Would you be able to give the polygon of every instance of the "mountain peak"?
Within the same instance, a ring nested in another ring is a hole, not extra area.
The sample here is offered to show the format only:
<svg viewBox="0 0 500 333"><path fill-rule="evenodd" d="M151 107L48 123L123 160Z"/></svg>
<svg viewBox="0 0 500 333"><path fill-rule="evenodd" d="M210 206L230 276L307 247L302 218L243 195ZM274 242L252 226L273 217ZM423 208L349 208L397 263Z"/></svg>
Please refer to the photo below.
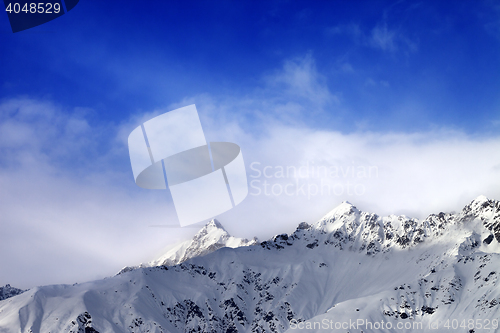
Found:
<svg viewBox="0 0 500 333"><path fill-rule="evenodd" d="M328 213L327 214L323 216L321 220L329 220L337 216L348 215L359 211L356 207L349 202L348 201L344 201Z"/></svg>
<svg viewBox="0 0 500 333"><path fill-rule="evenodd" d="M480 217L479 216L492 211L497 211L500 207L500 202L496 200L492 200L483 195L480 195L466 206L464 208L461 212L465 215L472 216Z"/></svg>
<svg viewBox="0 0 500 333"><path fill-rule="evenodd" d="M220 229L226 231L222 225L218 220L214 219L213 219L208 222L207 223L200 231L204 229Z"/></svg>
<svg viewBox="0 0 500 333"><path fill-rule="evenodd" d="M148 263L137 266L123 268L118 274L122 273L142 267L167 266L174 266L194 257L203 256L224 247L229 247L233 248L258 244L258 239L254 237L252 240L234 237L229 234L218 220L212 219L196 233L192 239L185 241L171 249L157 259Z"/></svg>
<svg viewBox="0 0 500 333"><path fill-rule="evenodd" d="M473 203L481 203L486 202L491 200L484 195L480 195L471 202Z"/></svg>
<svg viewBox="0 0 500 333"><path fill-rule="evenodd" d="M224 228L220 222L215 219L211 219L201 230L196 233L192 239L181 244L169 251L159 259L149 264L151 266L165 265L170 266L179 264L191 258L205 255L224 247L229 247L233 248L237 247L253 245L259 242L255 239L249 240L231 236Z"/></svg>
<svg viewBox="0 0 500 333"><path fill-rule="evenodd" d="M219 240L226 239L230 237L229 233L225 230L221 223L216 220L217 219L212 219L196 233L192 240L193 242L197 243L203 239L207 242L207 238L211 238L210 242L218 242Z"/></svg>

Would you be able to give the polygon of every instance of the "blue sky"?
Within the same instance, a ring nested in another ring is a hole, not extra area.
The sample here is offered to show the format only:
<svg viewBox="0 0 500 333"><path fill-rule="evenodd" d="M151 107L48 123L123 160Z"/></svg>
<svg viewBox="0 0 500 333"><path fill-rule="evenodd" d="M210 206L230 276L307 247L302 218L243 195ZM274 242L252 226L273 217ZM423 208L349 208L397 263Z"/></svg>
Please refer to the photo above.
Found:
<svg viewBox="0 0 500 333"><path fill-rule="evenodd" d="M130 2L118 5L112 2L81 1L77 10L49 23L21 33L10 34L6 16L2 21L2 98L23 95L57 100L61 105L90 107L96 111L96 121L121 121L139 110L147 110L177 102L179 98L204 93L238 96L255 94L255 88L261 86L263 76L270 75L287 60L310 55L324 78L326 86L339 97L341 113L326 112L347 130L354 130L353 118L368 123L369 130L420 130L435 126L454 126L471 133L494 132L491 121L498 118L500 81L499 10L492 2L445 2L373 1L357 2L327 1L315 2L305 1L219 2L207 1L187 2L157 1L151 6Z"/></svg>
<svg viewBox="0 0 500 333"><path fill-rule="evenodd" d="M110 275L124 266L152 259L153 254L193 234L197 229L151 228L147 225L176 224L176 215L167 194L139 189L133 181L126 144L127 136L139 123L161 113L196 102L207 139L234 142L241 146L250 182L257 178L250 165L288 166L319 165L362 168L375 165L379 171L376 178L329 179L346 184L350 181L363 187L363 193L307 196L256 195L218 218L235 236L268 238L275 233L291 232L300 221L313 222L344 199L379 214L401 213L418 217L441 210L458 210L480 193L500 200L500 6L494 1L220 1L178 1L126 2L82 0L71 12L45 24L13 35L6 14L0 16L0 223L7 240L0 245L1 267L0 286L7 283L24 288L46 283L71 283ZM297 179L274 179L268 180L281 186ZM93 268L84 267L76 262L89 262ZM264 186L261 177L253 188Z"/></svg>

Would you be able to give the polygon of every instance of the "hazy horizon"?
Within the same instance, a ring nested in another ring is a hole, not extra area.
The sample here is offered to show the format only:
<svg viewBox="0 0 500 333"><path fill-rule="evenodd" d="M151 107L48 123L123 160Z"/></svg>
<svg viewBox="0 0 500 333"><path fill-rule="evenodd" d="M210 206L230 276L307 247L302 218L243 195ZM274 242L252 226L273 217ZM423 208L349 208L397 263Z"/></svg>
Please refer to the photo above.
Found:
<svg viewBox="0 0 500 333"><path fill-rule="evenodd" d="M166 191L144 190L134 183L127 146L127 137L139 124L159 114L195 103L207 141L233 142L240 145L249 183L249 195L240 205L216 217L232 236L265 239L278 233L291 232L302 221L313 223L346 199L360 209L381 215L400 214L422 219L431 213L458 211L479 195L500 199L500 7L491 1L447 3L439 2L364 1L355 6L345 2L295 2L179 3L157 3L154 10L140 3L109 4L82 1L66 15L40 26L12 34L6 14L0 21L1 62L0 79L0 225L2 232L0 285L27 288L47 284L82 282L115 274L120 268L151 260L164 249L193 236L197 228L149 227L156 225L179 225L176 213Z"/></svg>

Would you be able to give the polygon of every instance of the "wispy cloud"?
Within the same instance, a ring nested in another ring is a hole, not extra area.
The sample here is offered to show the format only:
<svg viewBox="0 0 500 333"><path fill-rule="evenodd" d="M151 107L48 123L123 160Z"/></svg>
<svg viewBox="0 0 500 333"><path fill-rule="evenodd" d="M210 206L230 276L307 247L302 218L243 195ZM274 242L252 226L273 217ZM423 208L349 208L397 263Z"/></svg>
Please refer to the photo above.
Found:
<svg viewBox="0 0 500 333"><path fill-rule="evenodd" d="M76 282L113 274L132 260L136 262L150 259L150 255L167 244L178 241L194 231L180 231L175 235L157 235L147 225L162 223L177 223L175 212L163 196L157 196L135 187L131 174L126 145L120 138L121 128L128 125L93 124L91 111L78 108L67 109L52 102L26 98L15 98L0 102L0 223L4 239L0 245L0 252L12 254L0 259L3 269L0 284L10 283L19 285L24 288L39 284ZM150 249L143 252L131 245L141 239L148 238L147 244L140 245Z"/></svg>
<svg viewBox="0 0 500 333"><path fill-rule="evenodd" d="M326 78L318 72L316 65L311 53L304 57L285 61L283 69L267 77L266 83L276 91L283 91L289 97L294 96L302 98L322 106L333 101L338 102L337 97L328 90L326 83Z"/></svg>
<svg viewBox="0 0 500 333"><path fill-rule="evenodd" d="M400 213L420 217L432 212L456 210L481 193L499 200L500 179L497 172L500 159L490 153L500 149L500 137L480 139L443 128L417 133L395 132L343 132L322 112L316 117L328 125L321 130L308 120L310 109L331 110L337 108L336 94L330 91L312 56L305 57L286 61L281 69L266 77L264 85L245 95L200 95L190 97L163 108L137 114L121 124L92 124L92 110L68 109L50 102L24 98L9 99L0 104L0 212L0 222L4 236L0 251L11 255L0 257L0 266L5 267L0 284L15 283L29 288L34 283L76 282L114 273L123 266L149 260L152 253L194 233L196 229L154 229L147 226L176 223L175 211L163 192L143 190L135 186L129 164L126 137L138 123L153 116L194 102L197 106L207 138L211 141L230 141L240 145L247 168L251 192L245 201L232 210L218 217L228 230L237 236L266 238L278 232L291 232L300 221L313 222L342 201L349 200L361 209L381 214ZM286 174L287 169L304 171Z"/></svg>
<svg viewBox="0 0 500 333"><path fill-rule="evenodd" d="M488 10L488 14L483 14L483 19L485 16L487 21L484 25L485 30L490 34L500 40L500 4L495 1L486 1L484 2Z"/></svg>
<svg viewBox="0 0 500 333"><path fill-rule="evenodd" d="M327 34L332 36L339 35L345 35L350 37L354 43L365 47L369 47L387 52L406 51L415 52L418 48L417 42L412 40L399 29L395 28L390 28L385 20L378 23L372 29L363 29L360 25L353 23L345 25L340 25L327 29Z"/></svg>
<svg viewBox="0 0 500 333"><path fill-rule="evenodd" d="M327 34L332 35L347 35L351 37L356 40L361 40L365 38L365 34L364 33L359 25L360 24L351 23L349 24L344 24L335 26L327 29Z"/></svg>
<svg viewBox="0 0 500 333"><path fill-rule="evenodd" d="M393 52L397 50L397 40L398 36L395 30L390 30L387 28L387 24L381 24L383 25L378 25L372 29L370 39L369 39L371 46L376 47L374 48L379 48L384 51L389 51Z"/></svg>

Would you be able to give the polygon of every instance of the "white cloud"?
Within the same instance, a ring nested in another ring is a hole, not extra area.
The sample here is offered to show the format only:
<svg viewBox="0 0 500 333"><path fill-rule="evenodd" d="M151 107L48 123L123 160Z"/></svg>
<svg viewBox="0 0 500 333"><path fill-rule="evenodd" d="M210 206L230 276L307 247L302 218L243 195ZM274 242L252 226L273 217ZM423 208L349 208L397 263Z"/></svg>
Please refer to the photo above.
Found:
<svg viewBox="0 0 500 333"><path fill-rule="evenodd" d="M239 228L249 230L262 236L271 228L275 232L292 228L301 221L313 222L343 200L348 200L362 209L382 214L404 214L421 218L430 213L457 210L480 194L500 199L500 179L495 168L500 162L500 157L495 158L490 152L500 150L500 138L476 140L459 133L451 133L445 130L433 132L410 134L359 133L345 134L334 131L315 131L310 128L270 127L266 137L245 146L244 155L248 168L254 162L253 170L249 168L249 181L256 180L250 192L258 195L249 197L242 206L226 214L230 224L237 223ZM281 171L288 167L309 172L309 178L282 175ZM259 176L266 166L271 177ZM288 184L289 195L284 193ZM262 225L257 221L266 221ZM322 173L326 168L328 174ZM322 185L325 190L321 193Z"/></svg>
<svg viewBox="0 0 500 333"><path fill-rule="evenodd" d="M403 213L420 218L432 212L457 210L480 194L500 199L499 157L500 137L478 139L459 132L442 129L419 133L344 132L334 122L320 130L308 121L312 109L320 110L313 117L325 121L341 103L325 102L335 100L315 66L311 55L301 59L286 62L282 70L266 78L267 85L246 96L194 96L164 108L137 115L121 125L92 124L84 114L46 102L21 98L4 101L0 106L0 223L3 234L0 252L10 254L0 257L0 265L3 269L0 284L10 283L24 288L43 283L70 283L112 274L122 267L147 260L162 247L185 238L194 233L197 229L151 229L149 225L176 224L175 210L167 203L166 192L143 190L134 185L126 144L128 134L138 123L174 108L196 103L208 141L233 141L241 146L250 181L260 180L243 203L218 217L230 232L240 237L269 237L276 233L292 232L300 221L313 222L345 199L362 209L380 214ZM278 177L280 167L307 167L316 174ZM255 195L256 187L265 190L263 180L268 182L268 190L277 192L289 185L287 194ZM318 188L326 184L337 190L336 194L314 193L314 185ZM257 172L249 167L255 161L254 169L272 171L271 177L255 177ZM325 167L330 174L320 176L320 167ZM362 174L374 166L373 173Z"/></svg>
<svg viewBox="0 0 500 333"><path fill-rule="evenodd" d="M130 170L126 146L115 137L121 128L104 125L91 125L78 110L64 110L53 103L24 98L6 100L0 104L0 221L2 232L1 253L0 264L3 268L0 285L8 283L25 288L39 284L79 282L116 273L122 267L129 264L151 259L151 255L167 244L178 241L193 233L193 229L179 230L177 234L160 234L147 225L177 223L175 212L168 204L165 195L136 188Z"/></svg>

